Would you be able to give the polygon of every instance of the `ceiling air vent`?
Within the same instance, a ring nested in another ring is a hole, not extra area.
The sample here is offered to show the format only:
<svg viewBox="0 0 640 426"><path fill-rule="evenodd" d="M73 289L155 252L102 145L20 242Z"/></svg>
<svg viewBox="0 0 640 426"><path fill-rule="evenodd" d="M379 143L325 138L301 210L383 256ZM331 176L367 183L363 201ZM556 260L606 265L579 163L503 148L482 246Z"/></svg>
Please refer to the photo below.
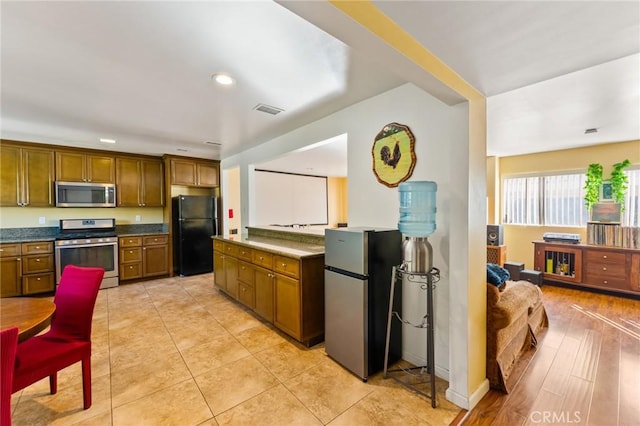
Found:
<svg viewBox="0 0 640 426"><path fill-rule="evenodd" d="M279 113L284 111L285 110L275 107L264 104L259 104L254 107L254 110L260 111L266 113L273 115L275 115Z"/></svg>
<svg viewBox="0 0 640 426"><path fill-rule="evenodd" d="M598 131L598 129L596 128L590 128L586 129L584 133L587 134L597 133Z"/></svg>
<svg viewBox="0 0 640 426"><path fill-rule="evenodd" d="M206 140L205 142L204 140L204 144L212 146L218 146L216 147L222 146L222 143L220 142L210 140Z"/></svg>

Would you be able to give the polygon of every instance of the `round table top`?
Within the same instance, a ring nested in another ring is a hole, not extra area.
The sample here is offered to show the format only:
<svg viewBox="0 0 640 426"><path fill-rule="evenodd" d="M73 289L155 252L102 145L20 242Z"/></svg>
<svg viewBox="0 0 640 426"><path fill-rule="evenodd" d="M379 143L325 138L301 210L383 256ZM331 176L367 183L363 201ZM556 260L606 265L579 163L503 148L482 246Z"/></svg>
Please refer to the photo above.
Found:
<svg viewBox="0 0 640 426"><path fill-rule="evenodd" d="M52 316L56 307L52 300L39 298L13 297L15 298L4 298L0 299L0 329L14 327L18 327L19 331L18 341L22 341L35 335L46 328L50 324Z"/></svg>

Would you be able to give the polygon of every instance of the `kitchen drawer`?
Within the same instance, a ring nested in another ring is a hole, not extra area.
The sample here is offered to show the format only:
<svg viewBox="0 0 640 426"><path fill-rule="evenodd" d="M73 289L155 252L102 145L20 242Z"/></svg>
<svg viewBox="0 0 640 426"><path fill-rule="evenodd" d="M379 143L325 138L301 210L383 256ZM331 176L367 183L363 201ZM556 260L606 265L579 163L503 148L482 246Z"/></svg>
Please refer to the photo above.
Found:
<svg viewBox="0 0 640 426"><path fill-rule="evenodd" d="M245 284L241 282L238 285L238 300L245 305L253 309L255 306L254 292L254 288Z"/></svg>
<svg viewBox="0 0 640 426"><path fill-rule="evenodd" d="M238 257L241 259L251 262L252 260L252 253L251 249L248 248L243 246L238 246Z"/></svg>
<svg viewBox="0 0 640 426"><path fill-rule="evenodd" d="M274 269L276 272L290 276L295 278L299 278L299 260L297 259L280 256L276 256L275 260Z"/></svg>
<svg viewBox="0 0 640 426"><path fill-rule="evenodd" d="M23 274L27 274L47 272L53 271L54 265L53 254L37 256L24 256L22 260L22 266Z"/></svg>
<svg viewBox="0 0 640 426"><path fill-rule="evenodd" d="M130 247L141 246L142 244L142 237L123 237L119 238L119 246L122 247Z"/></svg>
<svg viewBox="0 0 640 426"><path fill-rule="evenodd" d="M55 288L55 280L53 271L48 273L38 274L26 276L23 276L23 294L28 295L49 292L53 291Z"/></svg>
<svg viewBox="0 0 640 426"><path fill-rule="evenodd" d="M124 264L120 266L120 277L119 275L120 280L127 280L137 278L142 278L142 263L140 262L138 263Z"/></svg>
<svg viewBox="0 0 640 426"><path fill-rule="evenodd" d="M22 243L22 247L21 250L23 255L27 255L49 253L53 253L53 242L31 242L29 243Z"/></svg>
<svg viewBox="0 0 640 426"><path fill-rule="evenodd" d="M238 253L238 247L236 244L224 243L224 253L227 255L237 257Z"/></svg>
<svg viewBox="0 0 640 426"><path fill-rule="evenodd" d="M252 250L252 260L254 264L264 267L268 269L273 269L273 254L266 252L258 250Z"/></svg>
<svg viewBox="0 0 640 426"><path fill-rule="evenodd" d="M224 244L222 241L215 239L213 241L213 245L214 251L216 251L222 253L224 250Z"/></svg>
<svg viewBox="0 0 640 426"><path fill-rule="evenodd" d="M248 263L243 261L239 261L238 266L238 279L248 285L253 286L254 280L254 268Z"/></svg>
<svg viewBox="0 0 640 426"><path fill-rule="evenodd" d="M147 236L143 237L143 245L145 246L156 245L167 245L168 241L168 236L166 235L157 235L153 236Z"/></svg>
<svg viewBox="0 0 640 426"><path fill-rule="evenodd" d="M588 250L587 253L586 260L587 264L592 263L609 263L613 267L614 264L619 265L620 268L624 268L626 260L626 254L621 252L614 252L599 250Z"/></svg>
<svg viewBox="0 0 640 426"><path fill-rule="evenodd" d="M119 263L125 263L142 262L142 247L131 247L127 248L120 248Z"/></svg>
<svg viewBox="0 0 640 426"><path fill-rule="evenodd" d="M21 254L21 245L18 243L14 244L0 244L0 257L11 257L20 256Z"/></svg>
<svg viewBox="0 0 640 426"><path fill-rule="evenodd" d="M586 266L586 274L587 280L592 278L617 279L626 279L627 275L623 256L623 262L618 264L608 263L599 263L601 262L588 263Z"/></svg>

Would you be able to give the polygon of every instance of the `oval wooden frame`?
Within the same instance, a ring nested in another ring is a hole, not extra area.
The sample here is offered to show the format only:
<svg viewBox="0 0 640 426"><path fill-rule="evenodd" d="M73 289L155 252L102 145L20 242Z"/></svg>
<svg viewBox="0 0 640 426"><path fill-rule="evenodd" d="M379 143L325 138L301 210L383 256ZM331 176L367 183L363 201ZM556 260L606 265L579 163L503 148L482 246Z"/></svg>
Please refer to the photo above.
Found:
<svg viewBox="0 0 640 426"><path fill-rule="evenodd" d="M371 152L372 158L372 169L379 183L391 188L397 187L400 183L409 179L413 173L417 159L415 153L415 138L409 127L405 125L396 122L392 122L384 126L380 132L375 137ZM411 163L409 168L405 175L401 179L396 182L389 182L389 176L385 176L384 171L376 169L376 156L375 147L378 140L382 139L392 134L398 133L403 131L407 133L410 143L409 149L411 158Z"/></svg>

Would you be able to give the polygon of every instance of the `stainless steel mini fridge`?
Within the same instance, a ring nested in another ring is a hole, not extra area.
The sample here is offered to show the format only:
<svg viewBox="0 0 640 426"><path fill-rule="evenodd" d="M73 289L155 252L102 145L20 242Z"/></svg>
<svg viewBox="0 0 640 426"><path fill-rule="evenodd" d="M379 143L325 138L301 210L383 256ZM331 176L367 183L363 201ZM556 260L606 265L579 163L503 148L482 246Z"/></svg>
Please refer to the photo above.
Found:
<svg viewBox="0 0 640 426"><path fill-rule="evenodd" d="M365 381L372 374L383 369L392 268L402 262L402 235L396 230L352 227L348 228L329 229L325 230L325 345L327 354L336 361ZM389 352L389 363L393 362L401 358L401 325L393 320ZM401 286L397 286L394 298L394 311L401 311Z"/></svg>

